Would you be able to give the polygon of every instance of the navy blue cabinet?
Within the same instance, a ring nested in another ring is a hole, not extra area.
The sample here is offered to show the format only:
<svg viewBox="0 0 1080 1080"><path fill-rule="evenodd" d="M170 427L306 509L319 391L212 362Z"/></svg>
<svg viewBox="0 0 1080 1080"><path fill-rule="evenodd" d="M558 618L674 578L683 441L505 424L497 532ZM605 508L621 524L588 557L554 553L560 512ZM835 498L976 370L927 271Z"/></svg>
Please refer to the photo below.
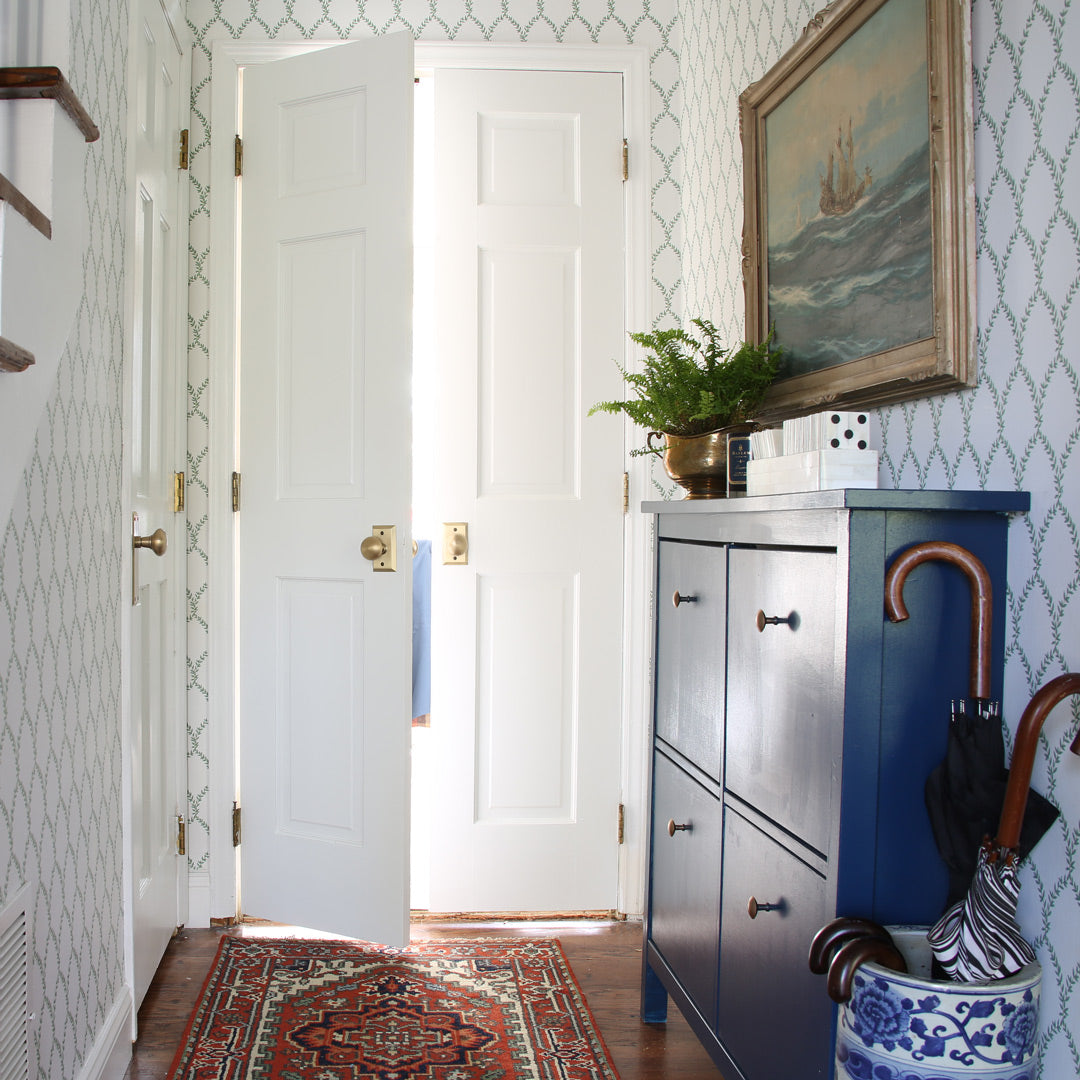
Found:
<svg viewBox="0 0 1080 1080"><path fill-rule="evenodd" d="M686 1017L728 1080L807 1080L832 1077L835 1013L822 979L809 973L806 954L814 931L836 915L862 915L884 923L928 923L941 914L947 879L932 838L923 802L924 779L944 753L950 701L967 695L970 600L966 577L954 567L928 562L909 577L904 594L912 617L907 624L888 624L882 607L885 570L898 553L919 540L946 540L966 546L986 564L995 590L992 690L1000 698L1004 639L1008 523L1029 505L1026 493L850 491L645 505L657 518L653 771L642 999L643 1018L661 1022L670 996Z"/></svg>

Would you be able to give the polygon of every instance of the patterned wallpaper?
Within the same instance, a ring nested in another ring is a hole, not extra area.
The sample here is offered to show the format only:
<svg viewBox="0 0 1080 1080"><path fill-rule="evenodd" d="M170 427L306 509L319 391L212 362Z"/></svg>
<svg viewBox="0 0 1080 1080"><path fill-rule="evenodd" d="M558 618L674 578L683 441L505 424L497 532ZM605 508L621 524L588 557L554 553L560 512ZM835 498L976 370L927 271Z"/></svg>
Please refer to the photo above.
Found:
<svg viewBox="0 0 1080 1080"><path fill-rule="evenodd" d="M84 175L90 239L83 255L84 293L9 521L0 520L0 907L25 883L31 883L31 991L42 999L30 1074L46 1080L76 1076L123 985L120 687L122 307L125 178L127 5L121 0L73 0L71 7L71 63L62 68L103 134L87 151Z"/></svg>
<svg viewBox="0 0 1080 1080"><path fill-rule="evenodd" d="M971 390L880 410L882 487L1024 489L1032 493L1032 511L1010 530L1009 619L1003 713L1014 727L1033 692L1063 670L1080 670L1080 538L1076 514L1080 499L1080 374L1076 302L1080 286L1080 165L1076 155L1080 116L1079 68L1080 8L1070 0L976 0L972 7L977 216L979 384ZM790 47L821 4L798 0L682 0L684 287L686 313L703 313L738 337L744 327L740 271L742 183L737 97ZM1023 869L1020 922L1044 968L1042 1015L1042 1080L1080 1076L1080 764L1067 750L1079 714L1075 702L1058 708L1047 723L1032 783L1060 807L1063 815Z"/></svg>
<svg viewBox="0 0 1080 1080"><path fill-rule="evenodd" d="M207 613L209 603L207 545L210 478L204 468L209 440L208 405L215 362L208 352L209 283L207 274L212 197L209 188L211 50L214 39L342 39L409 29L416 39L428 41L632 44L645 45L650 52L651 107L652 309L661 321L674 322L680 315L680 173L678 32L675 0L450 0L189 0L187 17L195 39L193 50L190 237L192 268L189 317L188 538L189 815L188 844L190 870L199 871L209 868L209 774L206 671L208 648Z"/></svg>

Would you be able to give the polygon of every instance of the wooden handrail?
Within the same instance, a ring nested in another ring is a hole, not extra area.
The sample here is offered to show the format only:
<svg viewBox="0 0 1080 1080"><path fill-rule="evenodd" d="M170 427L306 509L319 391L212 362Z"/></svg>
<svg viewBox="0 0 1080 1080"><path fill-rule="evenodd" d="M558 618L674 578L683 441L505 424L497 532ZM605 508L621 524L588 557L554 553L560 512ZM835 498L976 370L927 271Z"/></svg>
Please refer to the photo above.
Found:
<svg viewBox="0 0 1080 1080"><path fill-rule="evenodd" d="M29 366L35 363L33 354L5 338L0 337L0 371L19 372L26 370Z"/></svg>
<svg viewBox="0 0 1080 1080"><path fill-rule="evenodd" d="M0 173L0 201L9 203L17 211L33 226L47 238L52 239L51 220L5 176Z"/></svg>
<svg viewBox="0 0 1080 1080"><path fill-rule="evenodd" d="M55 99L74 121L88 142L96 141L101 133L59 69L55 67L12 67L0 69L0 99Z"/></svg>

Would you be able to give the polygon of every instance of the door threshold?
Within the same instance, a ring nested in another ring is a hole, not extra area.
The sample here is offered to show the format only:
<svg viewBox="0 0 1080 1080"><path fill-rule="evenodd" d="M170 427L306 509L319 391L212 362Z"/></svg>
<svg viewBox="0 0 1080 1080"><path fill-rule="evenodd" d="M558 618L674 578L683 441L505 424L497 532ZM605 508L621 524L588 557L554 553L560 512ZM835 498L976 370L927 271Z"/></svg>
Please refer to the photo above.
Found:
<svg viewBox="0 0 1080 1080"><path fill-rule="evenodd" d="M560 921L626 921L626 915L613 909L568 911L534 912L509 911L483 912L468 911L432 912L424 909L413 909L410 913L410 923L439 922L537 922Z"/></svg>

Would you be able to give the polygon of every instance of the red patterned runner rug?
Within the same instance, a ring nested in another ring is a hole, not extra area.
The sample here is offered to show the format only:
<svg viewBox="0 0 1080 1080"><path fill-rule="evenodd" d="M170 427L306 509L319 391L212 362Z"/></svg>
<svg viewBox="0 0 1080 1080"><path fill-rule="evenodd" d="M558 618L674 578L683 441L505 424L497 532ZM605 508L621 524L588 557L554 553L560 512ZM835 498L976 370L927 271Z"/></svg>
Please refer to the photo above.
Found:
<svg viewBox="0 0 1080 1080"><path fill-rule="evenodd" d="M225 936L170 1072L170 1080L614 1080L618 1077L557 940L491 939L420 941L402 950L346 941L240 938Z"/></svg>

